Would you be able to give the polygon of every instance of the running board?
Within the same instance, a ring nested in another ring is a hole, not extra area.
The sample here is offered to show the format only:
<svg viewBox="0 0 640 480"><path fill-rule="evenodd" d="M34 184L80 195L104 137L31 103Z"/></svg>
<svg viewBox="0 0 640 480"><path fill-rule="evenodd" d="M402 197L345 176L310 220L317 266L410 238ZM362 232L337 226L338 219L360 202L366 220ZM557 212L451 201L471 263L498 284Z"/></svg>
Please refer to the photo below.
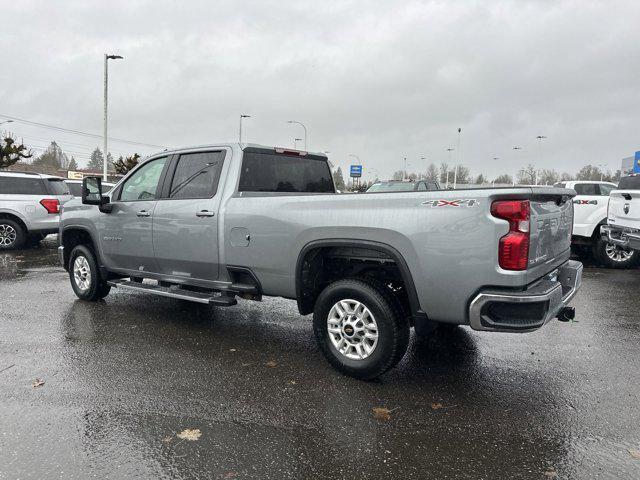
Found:
<svg viewBox="0 0 640 480"><path fill-rule="evenodd" d="M178 286L163 287L163 286L140 283L128 280L113 280L106 283L113 287L129 290L149 293L157 295L200 303L221 306L232 306L237 304L237 300L232 296L224 294L214 295L210 293L197 292L183 289Z"/></svg>

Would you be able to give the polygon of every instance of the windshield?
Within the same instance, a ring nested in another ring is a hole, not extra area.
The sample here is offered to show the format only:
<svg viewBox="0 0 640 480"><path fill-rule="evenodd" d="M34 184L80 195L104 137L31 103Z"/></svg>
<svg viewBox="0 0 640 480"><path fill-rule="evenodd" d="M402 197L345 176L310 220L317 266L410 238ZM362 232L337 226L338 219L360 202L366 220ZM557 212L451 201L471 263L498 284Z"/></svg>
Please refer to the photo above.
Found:
<svg viewBox="0 0 640 480"><path fill-rule="evenodd" d="M410 182L385 182L373 184L366 192L394 192L413 191L415 188L415 184Z"/></svg>

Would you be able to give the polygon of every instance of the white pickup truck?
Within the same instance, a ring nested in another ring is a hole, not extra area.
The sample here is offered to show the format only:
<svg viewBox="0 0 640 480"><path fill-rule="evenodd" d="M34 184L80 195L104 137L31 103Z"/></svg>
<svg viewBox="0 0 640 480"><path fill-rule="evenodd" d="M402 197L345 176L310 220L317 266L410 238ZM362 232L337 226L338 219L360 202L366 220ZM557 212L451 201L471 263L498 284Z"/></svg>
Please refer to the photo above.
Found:
<svg viewBox="0 0 640 480"><path fill-rule="evenodd" d="M618 188L611 192L610 200L608 210L607 225L601 227L602 236L604 240L621 248L630 249L637 255L640 255L640 212L640 174L621 178Z"/></svg>
<svg viewBox="0 0 640 480"><path fill-rule="evenodd" d="M573 199L574 207L574 220L572 240L572 250L579 255L588 255L593 257L596 261L609 268L627 268L637 265L640 260L640 254L620 245L610 243L600 235L600 227L607 224L607 210L610 193L617 188L615 183L600 181L567 181L554 184L555 187L574 189L577 194Z"/></svg>

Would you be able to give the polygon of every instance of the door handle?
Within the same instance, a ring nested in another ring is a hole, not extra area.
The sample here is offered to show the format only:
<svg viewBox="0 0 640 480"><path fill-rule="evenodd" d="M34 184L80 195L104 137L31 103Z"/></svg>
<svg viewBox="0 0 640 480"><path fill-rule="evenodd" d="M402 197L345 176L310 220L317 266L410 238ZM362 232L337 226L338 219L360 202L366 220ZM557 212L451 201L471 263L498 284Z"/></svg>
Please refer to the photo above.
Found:
<svg viewBox="0 0 640 480"><path fill-rule="evenodd" d="M151 213L145 210L140 210L142 211L138 211L136 215L139 217L149 217Z"/></svg>
<svg viewBox="0 0 640 480"><path fill-rule="evenodd" d="M198 217L212 217L216 214L214 212L206 210L203 210L196 213L197 218Z"/></svg>

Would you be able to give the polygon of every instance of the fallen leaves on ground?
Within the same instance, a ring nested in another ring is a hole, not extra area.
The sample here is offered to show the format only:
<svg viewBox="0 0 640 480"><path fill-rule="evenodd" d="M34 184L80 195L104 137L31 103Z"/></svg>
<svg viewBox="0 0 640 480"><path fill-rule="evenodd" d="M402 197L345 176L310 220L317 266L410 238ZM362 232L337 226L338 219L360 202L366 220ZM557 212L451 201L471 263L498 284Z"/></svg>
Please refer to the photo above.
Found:
<svg viewBox="0 0 640 480"><path fill-rule="evenodd" d="M445 407L443 405L442 403L432 403L431 406L432 410L437 410Z"/></svg>
<svg viewBox="0 0 640 480"><path fill-rule="evenodd" d="M33 388L36 388L44 385L45 383L44 379L36 378L32 385Z"/></svg>
<svg viewBox="0 0 640 480"><path fill-rule="evenodd" d="M167 436L162 439L162 441L163 443L168 444L173 440L173 437Z"/></svg>
<svg viewBox="0 0 640 480"><path fill-rule="evenodd" d="M558 476L557 472L552 468L551 467L546 471L545 470L544 475L546 478L553 479L557 478Z"/></svg>
<svg viewBox="0 0 640 480"><path fill-rule="evenodd" d="M202 435L200 430L198 429L186 429L176 435L179 438L183 440L193 441L197 441L201 436Z"/></svg>
<svg viewBox="0 0 640 480"><path fill-rule="evenodd" d="M230 348L229 351L231 352L235 352L238 350L234 348Z"/></svg>
<svg viewBox="0 0 640 480"><path fill-rule="evenodd" d="M227 472L224 476L225 480L226 479L236 478L238 475L238 473L234 471L230 471L232 472Z"/></svg>
<svg viewBox="0 0 640 480"><path fill-rule="evenodd" d="M276 361L272 360L269 361L265 363L267 364L265 364L267 367L274 368L278 366L278 363Z"/></svg>
<svg viewBox="0 0 640 480"><path fill-rule="evenodd" d="M372 409L373 413L375 419L383 421L387 421L391 419L391 414L390 416L391 411L389 409L382 407L377 407Z"/></svg>
<svg viewBox="0 0 640 480"><path fill-rule="evenodd" d="M634 458L636 459L640 459L640 450L636 449L628 449L629 454Z"/></svg>

